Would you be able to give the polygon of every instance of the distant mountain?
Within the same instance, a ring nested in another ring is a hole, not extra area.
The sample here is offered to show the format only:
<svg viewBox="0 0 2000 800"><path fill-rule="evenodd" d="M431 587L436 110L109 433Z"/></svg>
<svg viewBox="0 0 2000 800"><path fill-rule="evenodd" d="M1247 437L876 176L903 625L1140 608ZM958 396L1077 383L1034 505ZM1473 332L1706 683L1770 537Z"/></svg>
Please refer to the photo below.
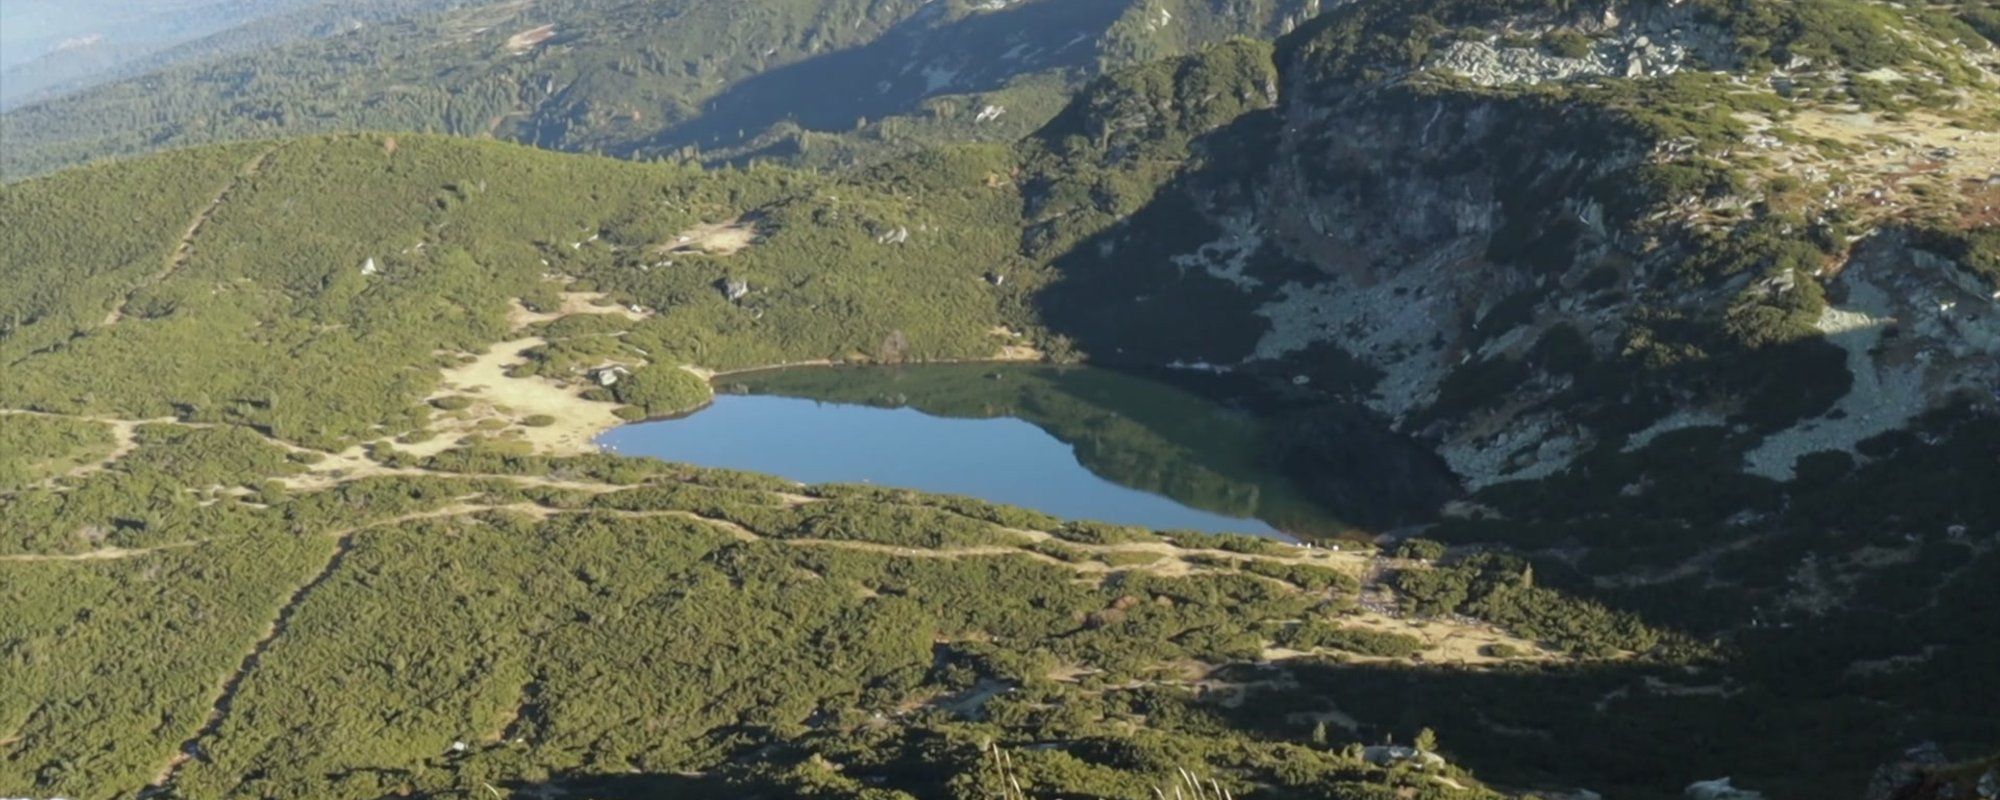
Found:
<svg viewBox="0 0 2000 800"><path fill-rule="evenodd" d="M805 132L853 134L871 151L905 149L909 144L975 135L1007 141L1033 128L1059 107L1067 90L1107 65L1135 63L1234 35L1276 35L1315 11L1318 0L936 0L778 0L752 3L608 0L485 3L205 63L182 65L0 115L8 143L0 173L18 176L85 159L195 143L346 129L392 129L495 136L549 148L633 157L795 155Z"/></svg>
<svg viewBox="0 0 2000 800"><path fill-rule="evenodd" d="M0 8L0 69L9 68L52 52L79 47L114 34L136 34L130 38L158 40L187 35L187 30L215 29L246 20L275 4L270 0L144 0L137 2L114 0L12 0Z"/></svg>
<svg viewBox="0 0 2000 800"><path fill-rule="evenodd" d="M247 53L302 38L346 33L363 25L458 4L463 0L231 0L180 10L157 9L135 21L95 18L74 20L68 24L87 25L87 31L45 47L25 41L10 48L32 54L22 59L10 59L0 73L0 111L180 64Z"/></svg>
<svg viewBox="0 0 2000 800"><path fill-rule="evenodd" d="M18 0L9 4L0 23L0 110L53 90L109 78L122 66L136 63L169 48L266 17L321 3L326 0L154 0L146 2Z"/></svg>

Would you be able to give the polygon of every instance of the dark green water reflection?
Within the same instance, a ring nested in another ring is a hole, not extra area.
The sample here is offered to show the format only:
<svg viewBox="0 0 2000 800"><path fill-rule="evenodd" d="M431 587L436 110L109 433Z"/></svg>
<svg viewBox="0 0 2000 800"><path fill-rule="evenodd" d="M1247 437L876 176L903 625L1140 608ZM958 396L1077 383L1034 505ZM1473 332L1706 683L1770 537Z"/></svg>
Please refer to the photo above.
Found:
<svg viewBox="0 0 2000 800"><path fill-rule="evenodd" d="M1279 432L1258 419L1162 382L1104 369L1027 365L964 364L897 367L796 368L731 376L718 380L718 391L809 399L827 403L913 409L929 416L958 419L1018 418L1073 449L1075 460L1094 474L1115 484L1167 498L1183 506L1229 517L1259 520L1288 534L1331 536L1349 530L1337 511L1312 501L1281 468Z"/></svg>

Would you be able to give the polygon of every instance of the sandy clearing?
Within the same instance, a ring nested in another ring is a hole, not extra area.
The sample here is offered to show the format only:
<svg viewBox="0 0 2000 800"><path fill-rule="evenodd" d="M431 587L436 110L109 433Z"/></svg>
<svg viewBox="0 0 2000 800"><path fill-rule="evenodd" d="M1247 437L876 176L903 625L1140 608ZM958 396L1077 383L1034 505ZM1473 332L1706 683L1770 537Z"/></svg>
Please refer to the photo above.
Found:
<svg viewBox="0 0 2000 800"><path fill-rule="evenodd" d="M1507 661L1545 661L1563 658L1533 641L1507 633L1491 625L1452 618L1417 619L1365 609L1339 617L1341 625L1414 636L1426 643L1420 657L1425 662L1464 665L1486 665ZM1289 554L1247 554L1219 550L1182 548L1167 542L1144 542L1107 545L1061 544L1091 553L1145 552L1161 555L1161 561L1117 569L1140 569L1165 575L1182 575L1219 569L1189 562L1190 557L1221 558L1240 562L1257 561L1300 564L1335 569L1364 580L1376 572L1384 560L1371 553L1300 548ZM1266 660L1279 661L1313 654L1274 648L1266 651ZM1061 541L1046 532L1012 529L1032 541ZM1490 656L1486 649L1496 644L1511 648L1516 654L1504 659ZM1406 660L1343 654L1347 659L1358 662L1381 662ZM1068 565L1084 571L1113 571L1100 565Z"/></svg>
<svg viewBox="0 0 2000 800"><path fill-rule="evenodd" d="M507 317L512 330L519 331L534 325L548 323L567 316L583 314L609 314L621 316L632 321L641 321L652 317L652 312L607 302L607 296L601 292L563 292L561 306L553 312L537 312L529 309L517 299L511 301Z"/></svg>
<svg viewBox="0 0 2000 800"><path fill-rule="evenodd" d="M1074 563L1018 547L1005 545L934 549L849 541L790 539L781 541L788 544L843 549L912 558L944 558L1022 556L1089 575L1135 569L1170 576L1233 571L1190 562L1188 557L1207 556L1238 560L1307 564L1328 567L1354 574L1364 570L1373 559L1363 554L1301 549L1292 554L1244 554L1217 550L1183 549L1166 542L1146 542L1106 545L1061 544L1090 553L1146 552L1160 554L1161 560L1147 564L1117 567L1097 562ZM1425 619L1402 618L1366 610L1340 617L1341 625L1412 636L1424 641L1425 648L1415 660L1341 654L1349 660L1362 663L1419 661L1464 666L1475 666L1517 661L1551 661L1565 658L1531 640L1509 634L1490 625L1449 618ZM1266 651L1266 660L1277 661L1316 654L1274 648ZM1031 543L1055 540L1048 532L1009 529ZM1489 649L1495 646L1510 648L1515 655L1502 658L1491 655ZM736 535L757 538L753 533L730 524Z"/></svg>
<svg viewBox="0 0 2000 800"><path fill-rule="evenodd" d="M391 467L370 459L363 444L338 452L319 451L267 436L265 440L290 452L318 455L320 459L301 472L272 478L292 491L316 491L359 479L387 476L436 477L467 480L496 480L589 493L608 493L631 487L584 481L573 481L534 475L500 475L447 472L411 467ZM12 409L0 409L0 415L27 415L71 419L98 423L113 427L120 443L104 462L80 466L69 474L77 478L110 467L136 447L135 431L137 427L150 424L176 425L191 428L235 427L224 423L185 422L172 418L129 420L83 415L71 415ZM248 490L233 486L232 494L246 495ZM817 499L787 495L803 502L813 502Z"/></svg>
<svg viewBox="0 0 2000 800"><path fill-rule="evenodd" d="M758 238L758 232L754 222L745 218L738 218L726 222L703 224L683 231L671 239L656 246L653 252L657 254L702 254L722 256L732 255L755 243Z"/></svg>
<svg viewBox="0 0 2000 800"><path fill-rule="evenodd" d="M527 444L538 455L575 455L599 452L593 439L623 422L613 413L617 404L584 400L581 387L571 387L543 377L512 377L508 368L526 362L525 353L548 342L535 335L498 343L466 363L441 370L439 388L425 398L426 402L454 395L464 395L475 401L471 407L455 411L434 410L429 425L433 437L417 443L389 442L398 451L417 456L432 456L461 444L474 434ZM576 314L614 314L634 322L651 318L651 311L604 302L606 296L599 292L563 292L561 305L556 311L536 312L513 299L507 317L515 332ZM385 474L359 447L332 456L312 469L316 474ZM552 417L553 424L529 427L524 421L535 416Z"/></svg>
<svg viewBox="0 0 2000 800"><path fill-rule="evenodd" d="M547 24L519 32L511 36L505 43L505 48L512 54L518 55L524 53L554 37L556 27L552 24Z"/></svg>
<svg viewBox="0 0 2000 800"><path fill-rule="evenodd" d="M355 446L336 454L305 447L266 435L267 441L292 453L317 455L321 458L304 472L273 478L291 490L310 490L328 487L347 480L390 474L438 474L419 470L400 470L389 468L368 458L362 446ZM170 417L135 420L86 415L69 415L13 409L0 409L0 415L27 415L69 419L102 424L111 428L115 445L102 461L78 466L65 474L65 478L81 478L110 468L137 448L136 429L141 426L155 424L197 428L240 427L223 423L189 422ZM240 486L238 492L248 494Z"/></svg>
<svg viewBox="0 0 2000 800"><path fill-rule="evenodd" d="M0 563L83 562L121 560L169 550L189 548L199 546L214 540L196 540L141 548L107 547L79 553L59 554L12 554L0 555Z"/></svg>
<svg viewBox="0 0 2000 800"><path fill-rule="evenodd" d="M1045 359L1046 354L1027 342L1022 334L1004 325L994 327L988 332L1003 341L996 359L1000 361L1040 361Z"/></svg>
<svg viewBox="0 0 2000 800"><path fill-rule="evenodd" d="M536 336L499 343L468 363L443 370L440 388L427 401L460 394L474 399L473 406L458 412L434 412L430 428L437 434L425 443L395 446L400 450L418 455L431 455L453 446L477 431L481 423L500 419L509 426L496 434L501 438L525 442L539 454L572 455L598 452L594 437L624 422L613 413L616 404L584 400L579 391L542 377L511 377L507 368L525 361L524 353L547 342ZM553 424L534 428L522 424L526 418L541 415L554 418Z"/></svg>
<svg viewBox="0 0 2000 800"><path fill-rule="evenodd" d="M1337 618L1340 626L1415 637L1423 642L1424 648L1414 658L1397 658L1363 655L1336 650L1303 651L1277 647L1266 648L1262 654L1264 661L1276 663L1307 657L1336 656L1351 663L1422 663L1458 666L1488 666L1501 663L1558 661L1568 657L1544 648L1532 641L1512 635L1488 625L1449 618L1425 619L1393 617L1369 610ZM1503 658L1490 655L1486 649L1496 644L1512 648L1514 654Z"/></svg>

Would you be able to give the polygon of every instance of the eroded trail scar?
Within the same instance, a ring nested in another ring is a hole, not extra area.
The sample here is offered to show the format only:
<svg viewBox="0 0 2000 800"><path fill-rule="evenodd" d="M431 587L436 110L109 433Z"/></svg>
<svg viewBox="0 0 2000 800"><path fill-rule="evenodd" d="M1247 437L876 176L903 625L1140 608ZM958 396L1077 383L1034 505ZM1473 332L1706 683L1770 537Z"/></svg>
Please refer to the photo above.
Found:
<svg viewBox="0 0 2000 800"><path fill-rule="evenodd" d="M212 540L197 540L139 548L109 547L77 553L55 554L26 553L0 555L0 563L31 563L109 561L139 557L159 552L202 546Z"/></svg>
<svg viewBox="0 0 2000 800"><path fill-rule="evenodd" d="M101 325L110 326L122 321L133 298L140 290L161 283L185 267L191 259L195 241L216 211L226 203L233 192L246 180L259 174L271 155L282 145L273 145L254 156L221 187L208 204L193 217L160 270L151 275L125 295L114 309L107 314Z"/></svg>
<svg viewBox="0 0 2000 800"><path fill-rule="evenodd" d="M214 737L228 717L235 698L245 679L256 670L266 652L286 629L297 610L312 592L337 572L338 568L352 548L352 535L340 537L333 554L320 570L291 594L271 623L237 667L223 681L209 714L200 728L180 746L151 784L139 793L140 797L159 796L170 786L182 766L201 752L201 742Z"/></svg>
<svg viewBox="0 0 2000 800"><path fill-rule="evenodd" d="M201 754L203 742L214 738L227 720L243 682L258 669L263 657L288 628L297 611L315 590L336 574L353 547L355 538L360 532L373 528L396 525L422 519L458 516L484 509L453 505L443 509L409 514L333 532L336 544L333 552L321 568L291 593L272 620L236 668L222 680L204 723L178 748L150 785L139 792L138 797L160 797L170 787L183 765Z"/></svg>

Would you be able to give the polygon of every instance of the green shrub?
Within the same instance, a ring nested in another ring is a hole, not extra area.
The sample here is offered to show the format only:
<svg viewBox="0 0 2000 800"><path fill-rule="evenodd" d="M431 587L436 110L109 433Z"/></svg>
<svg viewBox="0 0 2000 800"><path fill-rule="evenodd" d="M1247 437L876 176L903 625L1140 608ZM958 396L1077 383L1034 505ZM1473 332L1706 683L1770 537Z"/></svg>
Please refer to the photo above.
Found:
<svg viewBox="0 0 2000 800"><path fill-rule="evenodd" d="M1564 29L1553 32L1544 37L1543 44L1552 54L1567 58L1581 59L1589 57L1594 52L1594 43L1591 38L1577 31Z"/></svg>
<svg viewBox="0 0 2000 800"><path fill-rule="evenodd" d="M66 418L0 414L0 491L51 477L109 454L113 445L108 429L103 424Z"/></svg>
<svg viewBox="0 0 2000 800"><path fill-rule="evenodd" d="M2000 8L1965 7L1959 11L1959 20L1981 36L1994 43L2000 43Z"/></svg>
<svg viewBox="0 0 2000 800"><path fill-rule="evenodd" d="M1114 568L1122 568L1138 566L1155 563L1165 558L1164 554L1142 551L1106 551L1096 554L1097 559Z"/></svg>
<svg viewBox="0 0 2000 800"><path fill-rule="evenodd" d="M1446 546L1441 542L1429 539L1419 538L1411 538L1399 542L1393 551L1394 558L1429 561L1441 558L1446 554Z"/></svg>
<svg viewBox="0 0 2000 800"><path fill-rule="evenodd" d="M1027 545L1025 549L1051 557L1067 563L1082 563L1092 560L1092 555L1088 552L1075 547L1063 544L1058 541L1038 541Z"/></svg>
<svg viewBox="0 0 2000 800"><path fill-rule="evenodd" d="M625 376L610 388L619 402L641 409L644 417L655 418L688 412L709 402L712 396L708 383L690 371L673 366L654 365L644 367Z"/></svg>
<svg viewBox="0 0 2000 800"><path fill-rule="evenodd" d="M1284 581L1307 591L1318 591L1333 590L1339 594L1350 594L1360 589L1359 581L1349 574L1336 569L1311 565L1253 559L1242 561L1234 566L1243 571Z"/></svg>
<svg viewBox="0 0 2000 800"><path fill-rule="evenodd" d="M1162 532L1161 535L1180 547L1190 549L1210 549L1247 554L1275 555L1288 554L1292 551L1289 546L1273 539L1243 534L1214 534L1195 531L1176 530Z"/></svg>
<svg viewBox="0 0 2000 800"><path fill-rule="evenodd" d="M1050 532L1059 538L1083 544L1106 545L1153 541L1159 538L1151 532L1142 528L1090 521L1069 521Z"/></svg>
<svg viewBox="0 0 2000 800"><path fill-rule="evenodd" d="M1965 230L1929 226L1914 231L1912 235L1913 243L1952 260L1959 266L1996 291L2000 291L2000 228L1989 227Z"/></svg>
<svg viewBox="0 0 2000 800"><path fill-rule="evenodd" d="M1599 604L1533 585L1531 568L1518 558L1490 553L1477 555L1457 564L1429 569L1408 569L1395 572L1391 579L1406 610L1427 617L1460 612L1492 623L1519 635L1580 655L1608 658L1622 651L1645 652L1668 639L1630 613L1610 610Z"/></svg>
<svg viewBox="0 0 2000 800"><path fill-rule="evenodd" d="M1314 621L1294 625L1284 630L1277 639L1281 646L1300 650L1335 649L1367 656L1390 658L1406 658L1422 651L1424 646L1422 640L1414 636L1355 627L1347 627Z"/></svg>
<svg viewBox="0 0 2000 800"><path fill-rule="evenodd" d="M197 428L167 423L140 425L135 431L139 447L119 463L123 468L159 470L190 486L203 487L214 485L250 485L271 477L295 473L302 469L289 452L249 429L236 426Z"/></svg>

